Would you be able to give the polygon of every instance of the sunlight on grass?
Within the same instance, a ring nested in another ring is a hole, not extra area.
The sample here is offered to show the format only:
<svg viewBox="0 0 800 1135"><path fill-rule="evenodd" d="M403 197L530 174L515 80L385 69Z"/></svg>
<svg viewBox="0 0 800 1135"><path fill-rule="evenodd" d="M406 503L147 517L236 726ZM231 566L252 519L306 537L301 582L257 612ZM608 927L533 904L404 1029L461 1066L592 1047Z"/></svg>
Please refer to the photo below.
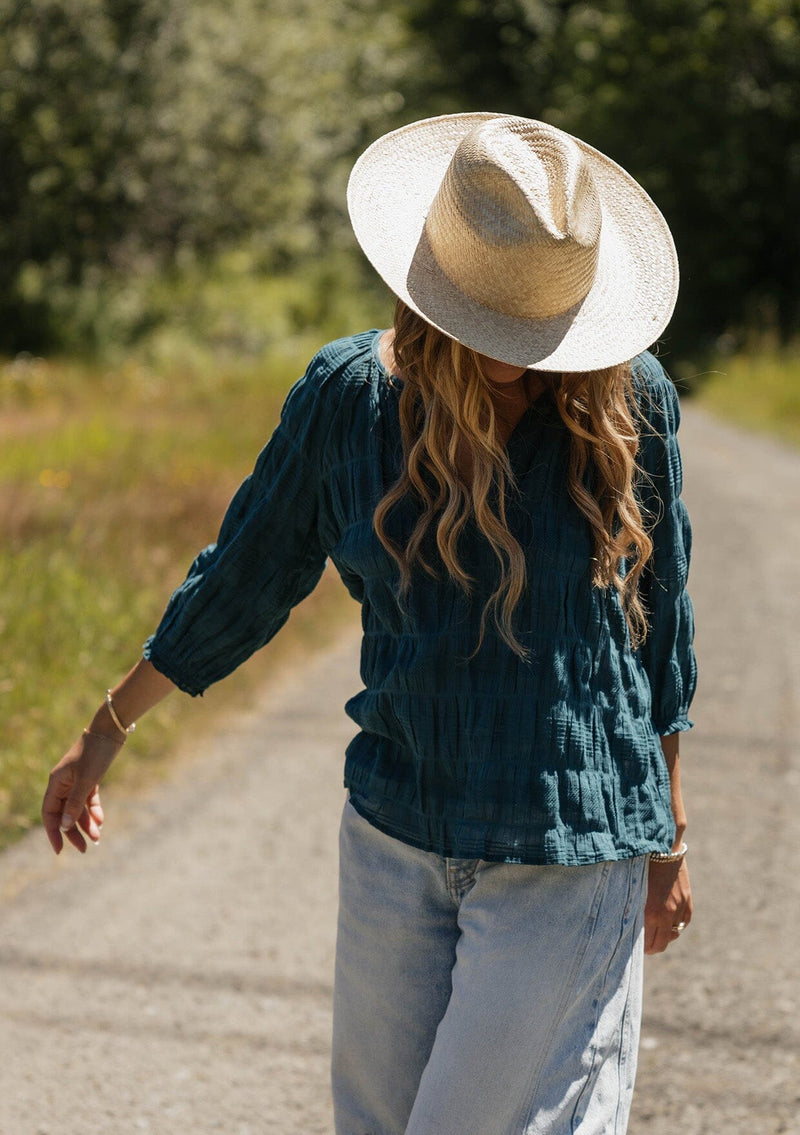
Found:
<svg viewBox="0 0 800 1135"><path fill-rule="evenodd" d="M154 628L172 589L179 583L196 552L215 538L224 508L274 428L284 394L325 339L362 329L371 322L354 310L337 326L328 321L324 334L295 334L281 350L220 360L207 350L181 362L179 351L158 361L152 348L112 366L22 358L0 365L0 512L4 540L0 563L0 719L4 723L0 783L0 847L36 822L46 774L87 721L106 689L139 658L141 643ZM245 696L269 671L329 640L343 620L355 618L355 607L330 571L313 596L295 612L278 639L202 701L221 708ZM143 767L156 768L192 717L193 700L178 695L152 714L125 751L135 759L120 762L121 775L139 778Z"/></svg>
<svg viewBox="0 0 800 1135"><path fill-rule="evenodd" d="M737 355L721 361L700 384L697 396L698 402L719 414L749 428L770 433L794 444L800 444L800 351L779 351Z"/></svg>

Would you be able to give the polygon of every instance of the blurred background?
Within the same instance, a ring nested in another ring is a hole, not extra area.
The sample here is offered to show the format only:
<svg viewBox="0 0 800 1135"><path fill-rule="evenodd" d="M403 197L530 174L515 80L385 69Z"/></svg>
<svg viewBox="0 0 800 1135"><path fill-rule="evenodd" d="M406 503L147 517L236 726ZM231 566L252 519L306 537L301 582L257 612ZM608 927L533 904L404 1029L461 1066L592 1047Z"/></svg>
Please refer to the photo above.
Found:
<svg viewBox="0 0 800 1135"><path fill-rule="evenodd" d="M674 232L682 267L682 290L675 318L658 350L684 391L725 414L788 439L800 440L800 385L796 332L800 290L800 3L790 0L609 0L131 0L0 0L0 664L0 846L34 823L44 776L110 684L127 670L197 548L213 539L224 505L271 431L284 393L324 340L390 322L391 301L362 259L350 232L343 200L347 176L357 152L384 131L426 115L479 108L540 118L574 133L621 162L655 198ZM351 611L335 583L327 579L268 657L314 645ZM185 698L149 724L146 755L155 767L185 718ZM232 683L226 697L237 696L262 674L263 659Z"/></svg>

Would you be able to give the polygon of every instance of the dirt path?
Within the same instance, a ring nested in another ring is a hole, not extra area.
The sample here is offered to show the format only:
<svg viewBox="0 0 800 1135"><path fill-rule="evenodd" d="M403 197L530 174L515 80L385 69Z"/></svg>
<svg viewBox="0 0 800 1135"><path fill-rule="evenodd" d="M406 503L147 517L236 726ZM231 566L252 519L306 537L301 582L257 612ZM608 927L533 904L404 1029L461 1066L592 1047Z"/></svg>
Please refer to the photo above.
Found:
<svg viewBox="0 0 800 1135"><path fill-rule="evenodd" d="M357 635L349 633L337 647L268 691L247 716L225 722L217 735L190 739L201 751L152 796L131 803L113 800L102 845L85 856L50 857L39 832L0 858L0 1135L211 1135L330 1135L327 1078L336 881L335 844L340 807L342 750L352 731L340 707L357 685ZM691 853L698 909L695 922L677 947L648 963L648 992L637 1100L629 1135L800 1135L800 870L800 762L797 743L800 684L800 455L725 427L692 408L682 428L688 499L696 530L693 578L702 680L694 711L699 727L683 744L691 815ZM307 821L296 824L299 801Z"/></svg>

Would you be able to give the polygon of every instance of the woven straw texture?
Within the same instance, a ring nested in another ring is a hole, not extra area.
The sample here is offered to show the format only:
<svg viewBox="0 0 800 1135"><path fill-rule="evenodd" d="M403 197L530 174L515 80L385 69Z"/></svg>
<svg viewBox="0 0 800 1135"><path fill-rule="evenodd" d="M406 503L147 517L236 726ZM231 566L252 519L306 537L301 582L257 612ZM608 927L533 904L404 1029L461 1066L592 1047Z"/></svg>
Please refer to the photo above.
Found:
<svg viewBox="0 0 800 1135"><path fill-rule="evenodd" d="M348 205L354 232L364 252L393 292L432 324L467 346L507 363L548 370L590 371L631 359L656 340L669 322L677 297L679 264L666 220L639 184L616 163L590 146L545 123L504 115L476 113L442 116L414 123L381 137L361 155L352 172L348 188Z"/></svg>

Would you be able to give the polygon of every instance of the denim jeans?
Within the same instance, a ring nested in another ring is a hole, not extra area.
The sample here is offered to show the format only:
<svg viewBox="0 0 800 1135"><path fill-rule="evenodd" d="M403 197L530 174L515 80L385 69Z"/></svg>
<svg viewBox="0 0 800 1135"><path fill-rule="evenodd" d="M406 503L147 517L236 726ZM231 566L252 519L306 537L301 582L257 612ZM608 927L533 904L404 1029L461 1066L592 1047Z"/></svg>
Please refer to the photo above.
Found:
<svg viewBox="0 0 800 1135"><path fill-rule="evenodd" d="M340 836L340 896L334 1004L333 1091L337 1135L622 1135L626 1130L635 1074L641 1011L646 857L579 867L517 865L440 857L407 845L376 830L346 802Z"/></svg>

